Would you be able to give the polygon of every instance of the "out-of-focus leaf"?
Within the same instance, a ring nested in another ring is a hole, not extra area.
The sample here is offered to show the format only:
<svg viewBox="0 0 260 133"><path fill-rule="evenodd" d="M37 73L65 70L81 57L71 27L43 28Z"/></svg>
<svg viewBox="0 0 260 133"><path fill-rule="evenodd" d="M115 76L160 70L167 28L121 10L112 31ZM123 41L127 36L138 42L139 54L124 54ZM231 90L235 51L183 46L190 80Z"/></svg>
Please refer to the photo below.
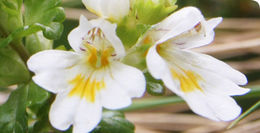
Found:
<svg viewBox="0 0 260 133"><path fill-rule="evenodd" d="M102 120L99 124L94 130L92 133L134 133L134 130L135 128L133 124L127 120L125 118L124 114L122 112L112 111L103 111Z"/></svg>
<svg viewBox="0 0 260 133"><path fill-rule="evenodd" d="M51 39L55 39L59 38L62 33L63 26L60 24L56 22L53 23L49 26L51 27L43 25L39 23L36 23L31 25L25 26L16 30L13 32L6 38L1 41L0 42L0 48L6 46L15 39L18 39L29 35L37 32L41 30L42 30L45 37Z"/></svg>
<svg viewBox="0 0 260 133"><path fill-rule="evenodd" d="M37 85L33 82L31 81L29 84L29 91L28 98L27 102L28 106L42 106L42 104L44 104L49 97L50 96L49 93Z"/></svg>
<svg viewBox="0 0 260 133"><path fill-rule="evenodd" d="M0 33L7 35L12 32L18 28L22 27L23 25L22 13L21 9L22 3L24 1L20 0L0 0Z"/></svg>
<svg viewBox="0 0 260 133"><path fill-rule="evenodd" d="M177 5L175 5L177 1L178 0L134 0L134 4L133 8L134 14L135 14L138 21L139 22L143 24L147 24L151 25L155 24L159 22L169 15L176 9L177 9Z"/></svg>
<svg viewBox="0 0 260 133"><path fill-rule="evenodd" d="M4 48L0 48L0 86L4 87L15 84L23 83L29 81L30 77L30 74L25 65L21 59L17 54L15 51L8 47Z"/></svg>
<svg viewBox="0 0 260 133"><path fill-rule="evenodd" d="M28 129L27 126L26 104L26 102L28 94L28 86L24 85L22 85L16 90L12 92L7 102L1 106L0 107L0 125L1 133L26 133Z"/></svg>
<svg viewBox="0 0 260 133"><path fill-rule="evenodd" d="M118 36L121 40L126 48L129 48L135 44L141 35L142 36L150 27L150 26L142 24L137 24L135 18L129 17L124 20L119 24L118 25L117 30L117 34Z"/></svg>
<svg viewBox="0 0 260 133"><path fill-rule="evenodd" d="M65 19L65 15L64 10L60 5L61 5L61 0L25 0L25 15L24 13L25 19L25 25L29 25L33 24L38 23L45 26L47 28L43 29L42 28L43 34L45 36L42 36L41 32L35 33L32 35L27 37L26 40L26 47L31 55L39 51L45 50L47 49L51 49L52 47L53 42L49 40L54 40L59 39L61 35L63 30L63 26L62 23Z"/></svg>
<svg viewBox="0 0 260 133"><path fill-rule="evenodd" d="M3 47L7 45L14 40L16 40L34 33L37 37L36 38L31 36L25 41L27 41L29 46L28 46L26 47L38 47L36 46L30 46L32 44L31 42L35 40L39 39L39 34L35 34L37 33L35 32L42 31L44 36L48 39L54 40L59 38L61 35L63 30L63 26L62 23L65 19L65 15L64 10L63 8L58 6L61 4L61 0L25 0L24 3L25 10L24 17L25 26L24 26L20 24L20 25L9 32L8 32L3 35L8 35L8 37L0 41L0 47ZM47 47L44 46L49 45L50 41L46 41L46 43L41 42L37 45L45 45L41 47L39 48L45 48ZM0 26L0 32L3 31L7 31L2 27L6 27L4 26L9 22L5 22L1 28ZM1 19L0 23L2 20L6 20L5 15L1 16L1 12L0 15ZM43 49L39 49L38 51L42 50ZM51 47L53 46L50 46L47 48ZM35 49L37 48L33 48L31 49ZM34 39L31 41L32 40L29 39Z"/></svg>
<svg viewBox="0 0 260 133"><path fill-rule="evenodd" d="M7 91L9 89L5 87L0 87L0 91Z"/></svg>
<svg viewBox="0 0 260 133"><path fill-rule="evenodd" d="M144 74L146 78L146 84L147 92L152 95L158 96L159 95L163 95L165 93L165 89L162 84L164 83L160 80L157 80L153 78L150 74L150 73L147 72Z"/></svg>

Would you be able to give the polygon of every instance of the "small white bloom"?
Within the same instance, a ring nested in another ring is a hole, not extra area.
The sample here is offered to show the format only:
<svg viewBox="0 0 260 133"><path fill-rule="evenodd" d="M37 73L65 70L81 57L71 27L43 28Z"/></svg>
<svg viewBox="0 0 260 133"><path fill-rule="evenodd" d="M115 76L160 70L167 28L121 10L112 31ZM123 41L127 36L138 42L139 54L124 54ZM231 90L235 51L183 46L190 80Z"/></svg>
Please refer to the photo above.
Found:
<svg viewBox="0 0 260 133"><path fill-rule="evenodd" d="M257 2L257 3L260 7L260 0L252 0L256 2Z"/></svg>
<svg viewBox="0 0 260 133"><path fill-rule="evenodd" d="M144 43L155 43L149 50L146 59L149 72L157 79L161 79L168 88L184 99L195 113L213 120L220 121L220 120L227 121L235 119L241 112L241 108L237 104L230 96L242 95L248 92L250 90L239 87L238 85L243 85L247 83L246 77L241 73L235 70L223 62L216 59L210 56L193 52L188 49L206 45L212 42L214 38L214 29L222 20L222 18L216 18L206 21L199 10L193 7L188 7L182 9L171 15L160 23L154 26L147 34L143 42Z"/></svg>
<svg viewBox="0 0 260 133"><path fill-rule="evenodd" d="M88 21L85 17L81 16L80 21L80 25L69 34L68 39L71 46L76 52L53 50L48 50L40 52L34 55L28 60L28 68L36 74L33 78L34 82L43 88L49 91L57 94L56 98L51 107L49 117L51 124L56 128L60 130L66 130L73 124L73 133L84 133L89 132L94 129L101 120L102 112L102 107L109 109L119 109L130 105L132 97L141 97L145 90L145 79L141 71L133 67L122 64L120 60L125 54L124 48L120 40L115 34L116 25L102 19Z"/></svg>
<svg viewBox="0 0 260 133"><path fill-rule="evenodd" d="M82 1L88 10L94 13L99 16L104 18L107 19L114 21L119 21L129 13L130 9L130 4L129 0L82 0Z"/></svg>

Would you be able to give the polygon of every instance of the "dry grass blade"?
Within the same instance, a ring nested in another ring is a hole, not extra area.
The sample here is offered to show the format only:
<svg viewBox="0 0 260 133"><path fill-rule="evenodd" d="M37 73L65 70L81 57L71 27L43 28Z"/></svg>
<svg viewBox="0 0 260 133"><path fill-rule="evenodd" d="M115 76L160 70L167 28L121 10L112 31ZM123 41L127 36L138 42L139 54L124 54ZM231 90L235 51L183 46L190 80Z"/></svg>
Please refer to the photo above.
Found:
<svg viewBox="0 0 260 133"><path fill-rule="evenodd" d="M216 131L220 129L223 129L223 127L226 127L228 123L222 122L217 122L211 121L207 119L200 117L196 115L186 114L181 114L165 113L159 112L161 113L130 113L126 114L127 119L128 119L136 124L147 127L153 129L165 131L183 131L201 126L205 126L210 127L212 128L210 129L215 129L211 127L217 127L214 131Z"/></svg>

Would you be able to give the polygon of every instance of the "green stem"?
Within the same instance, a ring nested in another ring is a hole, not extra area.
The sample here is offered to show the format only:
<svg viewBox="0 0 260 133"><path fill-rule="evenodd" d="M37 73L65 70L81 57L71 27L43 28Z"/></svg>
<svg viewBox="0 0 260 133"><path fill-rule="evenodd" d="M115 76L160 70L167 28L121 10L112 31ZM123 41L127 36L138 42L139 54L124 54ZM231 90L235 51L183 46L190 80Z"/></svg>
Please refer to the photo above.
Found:
<svg viewBox="0 0 260 133"><path fill-rule="evenodd" d="M182 103L185 101L179 97L175 96L170 96L168 97L162 97L152 98L148 98L141 100L134 101L132 105L130 107L120 110L123 111L131 111L135 110L146 109L160 106L165 105L177 103Z"/></svg>
<svg viewBox="0 0 260 133"><path fill-rule="evenodd" d="M251 107L239 117L228 126L227 129L229 129L236 125L238 122L244 118L257 109L260 105L260 99L258 102Z"/></svg>
<svg viewBox="0 0 260 133"><path fill-rule="evenodd" d="M132 111L144 109L148 109L150 108L162 106L172 104L179 103L183 103L184 101L184 100L177 96L165 96L163 97L149 98L133 101L132 105L128 107L121 110L122 111ZM260 87L258 86L253 86L255 87L250 87L248 88L252 88L250 93L246 95L242 96L235 97L237 101L238 100L241 100L250 98L255 97L259 97L260 91Z"/></svg>
<svg viewBox="0 0 260 133"><path fill-rule="evenodd" d="M18 42L12 43L10 45L20 56L24 62L26 65L26 63L29 58L29 54L27 50L24 46L21 41L16 41Z"/></svg>

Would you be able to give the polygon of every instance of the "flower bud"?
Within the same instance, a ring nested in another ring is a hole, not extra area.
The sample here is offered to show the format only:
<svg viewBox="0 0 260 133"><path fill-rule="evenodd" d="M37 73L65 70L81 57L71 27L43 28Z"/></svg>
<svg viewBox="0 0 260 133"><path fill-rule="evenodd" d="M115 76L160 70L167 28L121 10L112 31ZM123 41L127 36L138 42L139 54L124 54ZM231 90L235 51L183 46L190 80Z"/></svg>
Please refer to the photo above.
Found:
<svg viewBox="0 0 260 133"><path fill-rule="evenodd" d="M136 17L141 23L146 24L154 24L160 21L166 17L170 14L177 8L176 1L177 0L132 0L133 7L133 11L135 12Z"/></svg>

